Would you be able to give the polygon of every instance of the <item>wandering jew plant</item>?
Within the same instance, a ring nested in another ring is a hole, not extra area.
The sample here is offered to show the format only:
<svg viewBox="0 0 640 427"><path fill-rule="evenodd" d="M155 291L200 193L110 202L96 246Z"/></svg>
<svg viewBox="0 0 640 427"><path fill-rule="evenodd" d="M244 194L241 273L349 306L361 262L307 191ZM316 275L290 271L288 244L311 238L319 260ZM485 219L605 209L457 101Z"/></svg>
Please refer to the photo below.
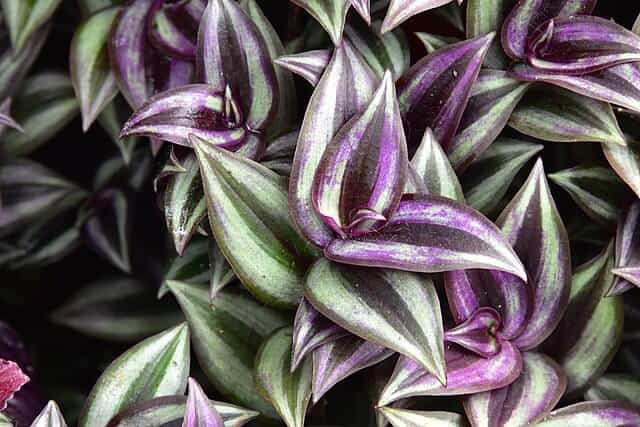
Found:
<svg viewBox="0 0 640 427"><path fill-rule="evenodd" d="M583 0L0 0L0 427L157 427L323 426L384 427L640 427L640 231L640 16L640 5ZM61 59L47 53L62 48L69 53Z"/></svg>

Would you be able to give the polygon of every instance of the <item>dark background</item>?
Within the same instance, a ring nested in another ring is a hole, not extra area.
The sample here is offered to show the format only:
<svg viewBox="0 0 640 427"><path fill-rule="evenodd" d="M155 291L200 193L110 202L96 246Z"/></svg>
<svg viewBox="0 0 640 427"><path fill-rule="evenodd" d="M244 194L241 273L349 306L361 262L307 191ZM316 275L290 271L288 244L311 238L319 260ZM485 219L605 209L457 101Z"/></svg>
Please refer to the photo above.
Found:
<svg viewBox="0 0 640 427"><path fill-rule="evenodd" d="M98 279L121 274L84 245L61 262L38 271L16 272L0 272L0 318L7 321L20 332L34 355L38 381L42 384L49 397L59 400L67 412L74 412L104 367L132 344L116 344L89 338L49 322L49 314L79 288ZM31 157L88 189L96 170L104 159L117 154L117 149L97 124L83 135L79 116L73 122ZM54 28L32 72L53 69L68 70L68 48L75 28L81 18L74 0L65 0L55 16ZM162 237L166 234L163 219L149 182L147 188L136 201L137 213L133 224L133 238L138 251L168 247ZM627 0L600 0L596 15L613 18L629 29L640 11L640 3ZM285 0L260 1L264 11L284 38L292 6ZM409 31L425 31L438 33L438 23L421 18L409 21L405 26ZM554 194L562 211L573 215L578 209L561 190L554 188ZM552 172L557 161L558 148L543 151L546 168ZM414 58L425 54L421 46L414 36L410 36ZM574 150L584 150L582 145L575 147L561 147L569 158L582 155ZM340 404L345 412L350 412L361 396L348 396L350 403L345 407L344 402ZM357 384L348 384L337 387L348 394L357 389ZM303 93L310 93L306 84L298 81L298 86ZM165 255L160 254L158 262L162 264ZM154 281L144 274L146 281Z"/></svg>

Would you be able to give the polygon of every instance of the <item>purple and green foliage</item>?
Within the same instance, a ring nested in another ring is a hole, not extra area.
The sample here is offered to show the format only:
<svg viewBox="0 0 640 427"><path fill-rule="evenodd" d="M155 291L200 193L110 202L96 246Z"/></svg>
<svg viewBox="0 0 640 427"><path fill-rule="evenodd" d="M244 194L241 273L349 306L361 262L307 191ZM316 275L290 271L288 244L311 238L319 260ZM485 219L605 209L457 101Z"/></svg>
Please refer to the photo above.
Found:
<svg viewBox="0 0 640 427"><path fill-rule="evenodd" d="M640 11L633 1L608 9L600 0L531 0L0 0L0 427L169 427L313 426L474 427L640 427L640 358L638 342L640 263L640 19L625 27ZM62 43L69 54L62 73L48 50ZM25 345L6 317L30 343Z"/></svg>

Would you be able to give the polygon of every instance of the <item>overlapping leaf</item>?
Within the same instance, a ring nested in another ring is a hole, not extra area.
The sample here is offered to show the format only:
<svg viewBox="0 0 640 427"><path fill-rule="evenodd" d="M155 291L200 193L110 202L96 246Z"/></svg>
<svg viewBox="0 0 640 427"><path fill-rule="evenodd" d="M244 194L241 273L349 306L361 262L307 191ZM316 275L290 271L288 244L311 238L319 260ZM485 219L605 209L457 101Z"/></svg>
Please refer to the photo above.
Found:
<svg viewBox="0 0 640 427"><path fill-rule="evenodd" d="M531 299L526 329L518 336L515 342L521 350L535 348L551 334L560 321L567 305L571 284L571 260L567 233L558 212L545 177L542 161L538 160L525 184L499 217L497 223L512 245L527 269Z"/></svg>
<svg viewBox="0 0 640 427"><path fill-rule="evenodd" d="M289 189L290 209L292 218L299 232L308 240L321 247L326 246L333 237L333 233L316 212L312 200L312 187L315 174L325 150L338 130L355 114L363 109L373 93L376 85L376 80L370 68L348 43L341 43L334 51L332 58L316 88L309 102L298 140L297 147L292 168Z"/></svg>
<svg viewBox="0 0 640 427"><path fill-rule="evenodd" d="M427 370L434 373L442 383L446 382L445 371L442 320L437 294L432 282L428 278L412 273L396 270L348 267L320 259L310 269L305 280L305 296L318 311L348 331L367 340L392 349L415 359Z"/></svg>
<svg viewBox="0 0 640 427"><path fill-rule="evenodd" d="M586 387L606 370L621 342L624 317L621 297L605 298L606 292L610 288L613 278L611 271L613 250L610 244L602 253L592 260L576 269L571 286L571 295L565 316L545 346L548 353L564 368L568 378L567 393L574 393Z"/></svg>
<svg viewBox="0 0 640 427"><path fill-rule="evenodd" d="M509 76L506 72L495 70L482 70L479 75L471 90L469 102L463 115L457 134L446 150L452 164L457 171L462 171L477 159L496 139L507 124L512 113L530 85L521 82Z"/></svg>
<svg viewBox="0 0 640 427"><path fill-rule="evenodd" d="M447 150L461 121L461 119L488 48L495 35L493 34L479 37L442 48L427 56L412 66L398 82L398 99L405 124L406 135L409 146L415 148L421 139L427 127L432 128L437 139ZM446 98L449 102L440 102Z"/></svg>
<svg viewBox="0 0 640 427"><path fill-rule="evenodd" d="M504 270L526 280L524 267L503 235L492 223L476 211L455 201L437 196L409 196L402 200L397 210L381 231L345 240L335 239L325 250L325 255L335 261L358 265L390 268L429 273L471 268Z"/></svg>
<svg viewBox="0 0 640 427"><path fill-rule="evenodd" d="M531 352L526 352L522 354L523 362L523 369L518 379L505 388L472 395L464 399L463 404L468 417L474 427L493 427L535 425L537 421L545 417L555 406L562 396L566 387L566 378L560 366L550 358L542 354Z"/></svg>
<svg viewBox="0 0 640 427"><path fill-rule="evenodd" d="M273 418L278 417L272 406L256 393L253 372L255 356L262 341L274 331L287 323L286 318L279 313L259 303L246 294L223 289L211 302L206 288L181 282L169 281L169 286L178 301L190 326L193 337L193 346L200 365L216 389L236 402L258 411L262 414Z"/></svg>
<svg viewBox="0 0 640 427"><path fill-rule="evenodd" d="M79 421L79 426L106 426L110 419L121 410L135 403L158 397L185 393L190 362L189 339L189 330L185 323L145 340L130 349L109 365L95 384L86 402Z"/></svg>
<svg viewBox="0 0 640 427"><path fill-rule="evenodd" d="M14 119L21 125L25 132L15 129L7 131L2 137L3 150L10 155L16 156L29 154L52 137L69 123L74 118L78 111L78 102L74 95L73 88L69 79L66 75L54 72L43 72L26 80L13 102L12 111Z"/></svg>
<svg viewBox="0 0 640 427"><path fill-rule="evenodd" d="M542 145L533 143L518 139L501 137L497 140L467 169L462 177L462 183L466 199L469 205L488 216L493 216L501 207L501 203L518 172L537 154L543 149Z"/></svg>
<svg viewBox="0 0 640 427"><path fill-rule="evenodd" d="M609 168L594 166L579 166L551 174L548 177L555 183L567 191L576 204L591 218L605 224L615 224L622 206L632 198L631 194L613 171Z"/></svg>
<svg viewBox="0 0 640 427"><path fill-rule="evenodd" d="M201 140L192 140L200 166L212 232L221 250L242 282L256 297L269 304L288 307L296 306L302 293L302 279L310 253L306 243L301 240L292 225L287 207L286 183L283 178L260 164L212 146Z"/></svg>
<svg viewBox="0 0 640 427"><path fill-rule="evenodd" d="M312 371L311 360L307 358L294 372L291 368L289 355L291 351L292 330L289 326L277 331L264 342L256 357L255 375L258 391L273 404L283 420L288 427L303 427L306 415L307 406L311 397Z"/></svg>
<svg viewBox="0 0 640 427"><path fill-rule="evenodd" d="M117 95L118 91L114 76L110 68L107 45L109 34L118 12L118 8L108 8L93 15L83 22L77 29L70 46L70 75L77 98L79 99L83 122L83 129L85 132L104 109L113 99Z"/></svg>

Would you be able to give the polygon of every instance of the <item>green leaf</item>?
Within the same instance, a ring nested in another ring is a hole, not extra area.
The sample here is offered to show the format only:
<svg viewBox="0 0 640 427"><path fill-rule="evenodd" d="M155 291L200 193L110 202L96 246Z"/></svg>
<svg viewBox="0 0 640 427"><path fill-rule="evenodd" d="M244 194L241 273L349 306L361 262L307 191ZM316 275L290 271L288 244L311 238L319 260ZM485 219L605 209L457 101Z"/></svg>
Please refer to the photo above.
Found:
<svg viewBox="0 0 640 427"><path fill-rule="evenodd" d="M114 75L110 67L107 42L109 38L112 25L118 13L119 8L108 8L94 14L79 25L71 42L70 51L70 75L76 95L80 103L84 131L86 132L93 122L110 102L114 99L118 92Z"/></svg>
<svg viewBox="0 0 640 427"><path fill-rule="evenodd" d="M636 405L640 405L640 380L635 376L627 374L612 373L604 375L596 380L594 384L585 392L585 400L591 400L595 401L604 400L611 400L626 401Z"/></svg>
<svg viewBox="0 0 640 427"><path fill-rule="evenodd" d="M260 304L245 293L225 289L219 292L215 299L210 301L207 288L169 280L168 285L181 307L190 326L193 337L193 346L201 367L217 390L227 396L234 402L259 411L264 415L274 418L278 417L273 407L257 394L253 374L255 356L262 341L276 329L286 325L288 321L284 316L274 310Z"/></svg>
<svg viewBox="0 0 640 427"><path fill-rule="evenodd" d="M495 142L467 169L462 177L462 183L468 204L479 211L488 216L493 216L502 208L501 204L516 175L525 165L530 160L543 149L543 145L527 142L519 139L501 138Z"/></svg>
<svg viewBox="0 0 640 427"><path fill-rule="evenodd" d="M177 254L182 254L197 228L206 215L206 205L198 161L194 153L190 152L180 163L184 171L172 174L167 179L167 184L163 195L164 212L168 230L172 237Z"/></svg>
<svg viewBox="0 0 640 427"><path fill-rule="evenodd" d="M509 126L527 135L547 141L562 142L600 142L610 145L626 145L625 139L610 105L566 90L546 85L532 86L511 115Z"/></svg>
<svg viewBox="0 0 640 427"><path fill-rule="evenodd" d="M289 217L286 179L256 162L214 147L199 140L192 140L197 155L204 187L212 233L222 251L240 280L259 300L274 306L291 308L297 304L302 294L302 278L306 270L307 260L310 251L306 243L298 236Z"/></svg>
<svg viewBox="0 0 640 427"><path fill-rule="evenodd" d="M135 136L120 138L120 132L127 118L131 115L131 110L123 97L116 97L112 102L106 105L97 119L99 123L120 151L123 160L126 165L131 162L134 150L136 146L143 138Z"/></svg>
<svg viewBox="0 0 640 427"><path fill-rule="evenodd" d="M592 166L579 166L561 171L549 175L550 179L562 188L567 191L576 204L591 218L603 224L615 225L622 207L626 204L625 202L632 199L632 194L612 170L606 167Z"/></svg>
<svg viewBox="0 0 640 427"><path fill-rule="evenodd" d="M162 396L181 394L185 393L190 362L189 330L185 323L171 329L146 339L127 351L107 367L91 391L79 420L79 427L105 427L110 419L121 410L135 403Z"/></svg>
<svg viewBox="0 0 640 427"><path fill-rule="evenodd" d="M14 49L17 51L21 50L30 37L50 19L57 7L61 4L62 0L22 0L18 1L12 0L0 0L0 5L2 8L4 21L8 27L9 33Z"/></svg>
<svg viewBox="0 0 640 427"><path fill-rule="evenodd" d="M351 2L343 0L292 0L293 3L303 8L318 21L329 35L334 44L339 44L342 38L342 34L344 27L347 13Z"/></svg>
<svg viewBox="0 0 640 427"><path fill-rule="evenodd" d="M288 427L303 427L307 408L311 395L312 367L310 358L305 359L292 374L291 365L292 327L287 327L279 330L267 339L256 356L255 377L259 392L272 403Z"/></svg>
<svg viewBox="0 0 640 427"><path fill-rule="evenodd" d="M0 138L0 143L7 154L12 156L27 155L46 142L62 129L74 118L78 111L78 103L75 97L71 83L66 75L53 72L46 72L34 76L25 81L13 104L12 113L13 118L23 127L25 131L9 130Z"/></svg>
<svg viewBox="0 0 640 427"><path fill-rule="evenodd" d="M108 340L129 342L145 338L180 323L184 318L174 305L168 302L161 302L154 298L153 288L133 279L124 278L122 279L106 279L90 284L73 295L60 307L52 315L52 319L55 323L68 327L86 335Z"/></svg>
<svg viewBox="0 0 640 427"><path fill-rule="evenodd" d="M364 339L397 351L417 361L428 371L436 375L442 383L446 382L442 317L438 297L433 283L427 276L399 270L391 270L375 268L363 268L333 263L325 259L320 259L310 268L305 280L305 296L320 313L350 332Z"/></svg>

